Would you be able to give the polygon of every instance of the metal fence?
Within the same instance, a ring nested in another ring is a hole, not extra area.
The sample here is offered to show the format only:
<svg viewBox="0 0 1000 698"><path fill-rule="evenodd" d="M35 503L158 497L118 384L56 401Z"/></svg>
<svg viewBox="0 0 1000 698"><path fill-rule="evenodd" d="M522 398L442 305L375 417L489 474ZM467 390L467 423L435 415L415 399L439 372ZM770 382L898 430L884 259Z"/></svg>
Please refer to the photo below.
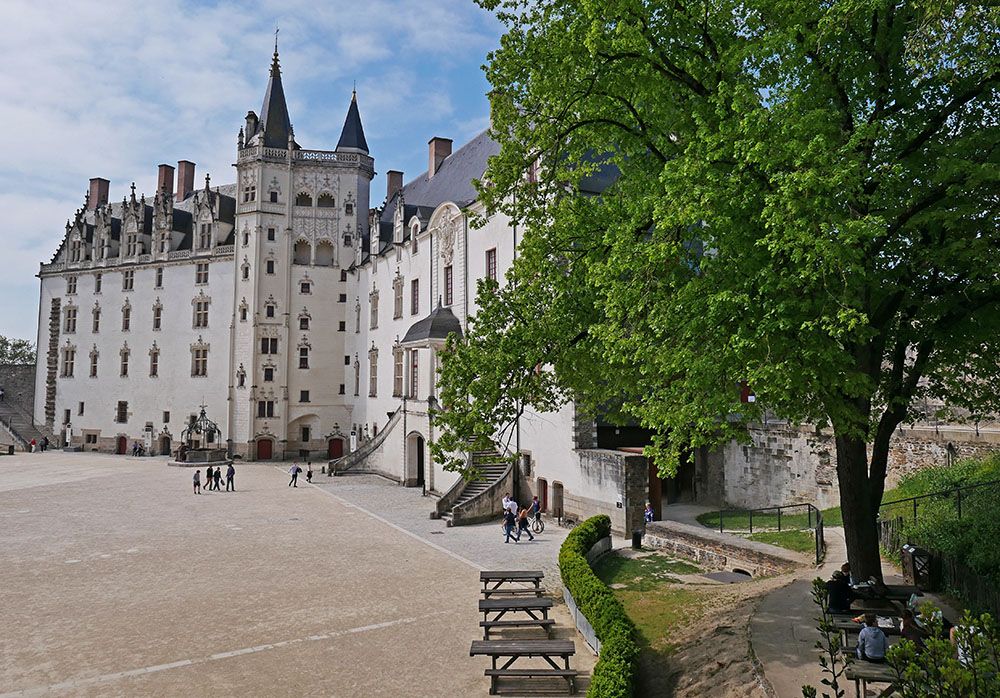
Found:
<svg viewBox="0 0 1000 698"><path fill-rule="evenodd" d="M812 504L797 504L744 510L731 509L718 511L718 530L722 532L729 531L753 534L768 531L811 530L814 534L816 564L820 564L825 553L824 525L821 511Z"/></svg>

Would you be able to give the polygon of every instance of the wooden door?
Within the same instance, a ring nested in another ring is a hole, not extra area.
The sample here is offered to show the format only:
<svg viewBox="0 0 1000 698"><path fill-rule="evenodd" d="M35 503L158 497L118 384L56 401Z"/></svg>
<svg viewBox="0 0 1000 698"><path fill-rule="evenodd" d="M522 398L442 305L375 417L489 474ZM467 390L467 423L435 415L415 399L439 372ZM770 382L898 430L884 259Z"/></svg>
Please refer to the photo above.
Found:
<svg viewBox="0 0 1000 698"><path fill-rule="evenodd" d="M271 460L273 453L273 442L269 439L262 439L257 442L257 460Z"/></svg>
<svg viewBox="0 0 1000 698"><path fill-rule="evenodd" d="M332 460L340 458L343 456L343 445L344 447L343 439L337 438L329 439L328 446L328 458Z"/></svg>
<svg viewBox="0 0 1000 698"><path fill-rule="evenodd" d="M128 442L126 436L120 436L117 438L116 449L116 454L122 455L126 454L128 446Z"/></svg>

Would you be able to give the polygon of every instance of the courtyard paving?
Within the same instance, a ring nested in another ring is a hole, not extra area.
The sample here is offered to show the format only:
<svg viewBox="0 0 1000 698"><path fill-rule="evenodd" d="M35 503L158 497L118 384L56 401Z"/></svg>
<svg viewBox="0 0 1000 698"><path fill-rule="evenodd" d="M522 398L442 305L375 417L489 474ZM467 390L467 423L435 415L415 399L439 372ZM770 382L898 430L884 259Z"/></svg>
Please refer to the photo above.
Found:
<svg viewBox="0 0 1000 698"><path fill-rule="evenodd" d="M482 674L486 660L468 657L469 641L479 636L477 606L480 566L536 566L555 553L564 531L554 530L536 544L502 545L497 525L433 532L442 522L429 520L430 500L392 485L345 478L317 487L288 488L284 468L261 464L237 465L237 493L191 494L191 470L167 467L164 460L56 452L0 458L0 619L0 696L58 695L425 696L486 695L488 685ZM577 638L578 664L586 671L593 660ZM407 506L423 515L410 521Z"/></svg>

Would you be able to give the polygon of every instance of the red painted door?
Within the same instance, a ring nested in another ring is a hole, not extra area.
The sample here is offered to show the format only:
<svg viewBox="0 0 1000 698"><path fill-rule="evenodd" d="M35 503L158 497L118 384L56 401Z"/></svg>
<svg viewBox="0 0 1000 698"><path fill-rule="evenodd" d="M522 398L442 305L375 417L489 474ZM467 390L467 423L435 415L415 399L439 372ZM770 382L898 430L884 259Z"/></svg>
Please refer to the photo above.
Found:
<svg viewBox="0 0 1000 698"><path fill-rule="evenodd" d="M116 450L116 454L121 455L126 454L128 444L126 436L119 436L117 439Z"/></svg>
<svg viewBox="0 0 1000 698"><path fill-rule="evenodd" d="M328 448L328 455L329 459L337 459L343 457L343 440L339 438L329 439Z"/></svg>
<svg viewBox="0 0 1000 698"><path fill-rule="evenodd" d="M269 439L262 439L257 442L257 460L268 460L272 458L273 441Z"/></svg>

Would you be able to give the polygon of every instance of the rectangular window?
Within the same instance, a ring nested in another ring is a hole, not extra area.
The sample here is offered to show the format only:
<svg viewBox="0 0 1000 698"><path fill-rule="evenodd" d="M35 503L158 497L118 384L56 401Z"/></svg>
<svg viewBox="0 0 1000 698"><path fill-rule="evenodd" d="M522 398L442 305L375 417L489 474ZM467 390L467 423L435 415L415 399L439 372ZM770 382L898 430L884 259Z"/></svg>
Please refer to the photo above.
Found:
<svg viewBox="0 0 1000 698"><path fill-rule="evenodd" d="M275 306L270 304L265 306L265 314L267 318L275 318Z"/></svg>
<svg viewBox="0 0 1000 698"><path fill-rule="evenodd" d="M418 361L419 357L417 350L410 350L410 374L409 397L416 398L418 389L419 363Z"/></svg>
<svg viewBox="0 0 1000 698"><path fill-rule="evenodd" d="M497 252L495 248L486 251L486 277L493 281L497 281Z"/></svg>
<svg viewBox="0 0 1000 698"><path fill-rule="evenodd" d="M98 354L95 352L90 354L90 378L96 378L98 374Z"/></svg>
<svg viewBox="0 0 1000 698"><path fill-rule="evenodd" d="M155 271L155 280L154 287L158 289L163 287L163 267L157 267Z"/></svg>
<svg viewBox="0 0 1000 698"><path fill-rule="evenodd" d="M373 351L369 353L370 365L370 374L369 397L377 397L377 351Z"/></svg>
<svg viewBox="0 0 1000 698"><path fill-rule="evenodd" d="M269 199L271 203L278 203L278 192L276 191L270 191L269 194Z"/></svg>
<svg viewBox="0 0 1000 698"><path fill-rule="evenodd" d="M444 305L449 306L453 305L453 267L449 265L444 268Z"/></svg>
<svg viewBox="0 0 1000 698"><path fill-rule="evenodd" d="M246 322L247 320L247 314L248 312L246 307L241 307L239 310L240 321L242 322Z"/></svg>
<svg viewBox="0 0 1000 698"><path fill-rule="evenodd" d="M393 396L396 397L402 396L403 384L403 368L404 364L403 357L403 350L397 347L393 352L393 363L394 367L393 384Z"/></svg>
<svg viewBox="0 0 1000 698"><path fill-rule="evenodd" d="M299 360L298 367L301 369L309 369L309 349L306 347L299 347Z"/></svg>
<svg viewBox="0 0 1000 698"><path fill-rule="evenodd" d="M158 331L161 329L162 319L162 307L158 305L153 307L153 315L152 328L154 331Z"/></svg>
<svg viewBox="0 0 1000 698"><path fill-rule="evenodd" d="M394 302L393 315L394 319L402 318L403 312L403 282L400 278L394 285Z"/></svg>
<svg viewBox="0 0 1000 698"><path fill-rule="evenodd" d="M273 275L275 272L275 264L273 260L267 260L265 266L266 274Z"/></svg>
<svg viewBox="0 0 1000 698"><path fill-rule="evenodd" d="M300 293L305 294L311 294L311 282L300 282Z"/></svg>
<svg viewBox="0 0 1000 698"><path fill-rule="evenodd" d="M122 290L129 291L133 290L134 284L134 270L127 270L122 273Z"/></svg>
<svg viewBox="0 0 1000 698"><path fill-rule="evenodd" d="M122 377L127 377L129 374L129 359L130 353L128 350L124 350L121 352L120 375Z"/></svg>
<svg viewBox="0 0 1000 698"><path fill-rule="evenodd" d="M274 368L268 367L263 369L263 380L266 382L272 382L274 379Z"/></svg>
<svg viewBox="0 0 1000 698"><path fill-rule="evenodd" d="M338 303L346 303L347 301L347 294L342 293L338 295Z"/></svg>
<svg viewBox="0 0 1000 698"><path fill-rule="evenodd" d="M208 319L209 301L196 301L194 305L194 313L193 324L194 328L208 328Z"/></svg>
<svg viewBox="0 0 1000 698"><path fill-rule="evenodd" d="M69 348L63 349L63 364L62 377L73 377L75 365L75 349Z"/></svg>
<svg viewBox="0 0 1000 698"><path fill-rule="evenodd" d="M66 333L75 333L76 329L77 309L74 307L68 307L65 312L64 331Z"/></svg>
<svg viewBox="0 0 1000 698"><path fill-rule="evenodd" d="M345 283L348 279L348 274L347 270L341 270L340 275L340 281Z"/></svg>
<svg viewBox="0 0 1000 698"><path fill-rule="evenodd" d="M99 333L100 325L100 310L96 307L93 312L92 331L95 334Z"/></svg>
<svg viewBox="0 0 1000 698"><path fill-rule="evenodd" d="M209 263L197 263L195 271L195 283L198 285L207 284L209 279Z"/></svg>
<svg viewBox="0 0 1000 698"><path fill-rule="evenodd" d="M258 401L258 412L257 416L261 418L268 417L274 417L275 414L274 409L275 402L270 400L266 401Z"/></svg>
<svg viewBox="0 0 1000 698"><path fill-rule="evenodd" d="M117 404L115 420L118 423L126 423L128 416L128 401L118 401Z"/></svg>
<svg viewBox="0 0 1000 698"><path fill-rule="evenodd" d="M170 412L168 411L164 411L162 416L163 416L162 422L163 421L165 425L166 424L170 422Z"/></svg>
<svg viewBox="0 0 1000 698"><path fill-rule="evenodd" d="M419 280L414 278L411 282L411 315L416 315L419 311Z"/></svg>
<svg viewBox="0 0 1000 698"><path fill-rule="evenodd" d="M203 377L207 376L207 370L208 348L195 348L192 352L192 377Z"/></svg>
<svg viewBox="0 0 1000 698"><path fill-rule="evenodd" d="M211 245L212 224L201 223L199 231L199 249L209 249Z"/></svg>
<svg viewBox="0 0 1000 698"><path fill-rule="evenodd" d="M130 306L124 306L122 309L122 331L130 331L130 317L131 313Z"/></svg>
<svg viewBox="0 0 1000 698"><path fill-rule="evenodd" d="M350 365L350 357L349 355L345 355L344 360L344 365Z"/></svg>
<svg viewBox="0 0 1000 698"><path fill-rule="evenodd" d="M346 391L346 387L345 384L339 384L339 392L338 394L342 395L346 395L345 389Z"/></svg>
<svg viewBox="0 0 1000 698"><path fill-rule="evenodd" d="M419 227L415 227L411 232L411 254L416 255L418 252L418 239Z"/></svg>
<svg viewBox="0 0 1000 698"><path fill-rule="evenodd" d="M338 324L338 331L341 332L345 332L346 330L346 321L339 321Z"/></svg>
<svg viewBox="0 0 1000 698"><path fill-rule="evenodd" d="M77 276L68 276L66 279L66 295L72 295L77 293Z"/></svg>
<svg viewBox="0 0 1000 698"><path fill-rule="evenodd" d="M299 326L300 330L309 330L309 322L310 322L308 317L299 317Z"/></svg>
<svg viewBox="0 0 1000 698"><path fill-rule="evenodd" d="M300 402L306 403L310 402L310 391L306 390L300 390ZM308 440L307 438L302 440Z"/></svg>
<svg viewBox="0 0 1000 698"><path fill-rule="evenodd" d="M274 242L276 238L276 233L275 228L267 228L267 241Z"/></svg>
<svg viewBox="0 0 1000 698"><path fill-rule="evenodd" d="M95 274L95 293L100 293L102 286L102 274Z"/></svg>
<svg viewBox="0 0 1000 698"><path fill-rule="evenodd" d="M67 424L71 422L71 409L67 408L68 409L64 409L64 413L63 424Z"/></svg>
<svg viewBox="0 0 1000 698"><path fill-rule="evenodd" d="M370 328L373 329L377 328L378 324L378 303L379 297L377 293L370 294Z"/></svg>
<svg viewBox="0 0 1000 698"><path fill-rule="evenodd" d="M261 354L278 354L278 338L261 338Z"/></svg>
<svg viewBox="0 0 1000 698"><path fill-rule="evenodd" d="M158 377L158 365L159 351L150 351L150 364L149 373L150 377Z"/></svg>

